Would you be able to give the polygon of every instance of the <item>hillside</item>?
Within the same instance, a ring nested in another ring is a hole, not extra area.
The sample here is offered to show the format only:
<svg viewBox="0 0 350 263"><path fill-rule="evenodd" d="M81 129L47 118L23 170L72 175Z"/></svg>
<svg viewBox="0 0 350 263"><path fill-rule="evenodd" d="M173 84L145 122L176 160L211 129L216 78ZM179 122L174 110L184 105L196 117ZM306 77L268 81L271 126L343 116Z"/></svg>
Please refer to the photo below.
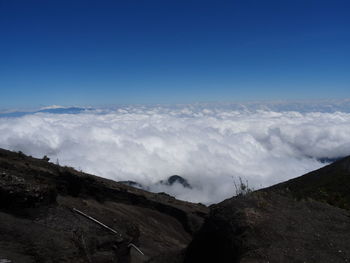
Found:
<svg viewBox="0 0 350 263"><path fill-rule="evenodd" d="M22 262L144 262L156 256L184 249L191 240L193 233L201 226L204 216L208 210L206 206L180 201L165 194L154 194L105 179L77 171L69 167L62 167L51 163L46 159L38 159L26 156L22 153L17 153L4 150L0 151L0 261L21 263ZM118 235L114 234L88 219L74 212L73 207L98 220L117 231ZM142 250L144 256L129 246L130 242Z"/></svg>
<svg viewBox="0 0 350 263"><path fill-rule="evenodd" d="M350 156L323 168L280 184L242 196L233 197L210 207L210 213L203 226L191 243L187 251L185 262L268 262L272 263L287 262L350 262L350 214L349 210L350 192Z"/></svg>
<svg viewBox="0 0 350 263"><path fill-rule="evenodd" d="M337 161L327 166L299 177L273 186L264 190L267 191L276 191L288 193L299 200L311 198L311 199L326 203L344 209L350 210L350 156Z"/></svg>
<svg viewBox="0 0 350 263"><path fill-rule="evenodd" d="M294 179L260 190L228 199L218 204L208 207L178 200L164 193L150 193L130 186L77 171L69 167L62 167L48 162L47 158L39 159L0 149L0 262L132 262L164 263L199 262L260 262L272 263L285 262L350 262L350 213L349 208L350 194L350 156L325 167ZM117 235L78 213L74 209L81 211L117 231ZM141 255L131 244L135 245L146 255Z"/></svg>

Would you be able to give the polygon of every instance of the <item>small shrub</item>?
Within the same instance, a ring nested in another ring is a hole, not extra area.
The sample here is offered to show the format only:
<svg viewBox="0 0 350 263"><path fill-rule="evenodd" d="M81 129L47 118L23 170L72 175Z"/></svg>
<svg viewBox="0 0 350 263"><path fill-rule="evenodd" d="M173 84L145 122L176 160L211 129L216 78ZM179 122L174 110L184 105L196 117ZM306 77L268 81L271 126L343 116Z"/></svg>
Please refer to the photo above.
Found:
<svg viewBox="0 0 350 263"><path fill-rule="evenodd" d="M247 179L244 183L241 177L238 177L239 182L237 183L235 179L234 178L235 194L237 196L243 196L248 194L252 192L253 192L254 189L250 188Z"/></svg>

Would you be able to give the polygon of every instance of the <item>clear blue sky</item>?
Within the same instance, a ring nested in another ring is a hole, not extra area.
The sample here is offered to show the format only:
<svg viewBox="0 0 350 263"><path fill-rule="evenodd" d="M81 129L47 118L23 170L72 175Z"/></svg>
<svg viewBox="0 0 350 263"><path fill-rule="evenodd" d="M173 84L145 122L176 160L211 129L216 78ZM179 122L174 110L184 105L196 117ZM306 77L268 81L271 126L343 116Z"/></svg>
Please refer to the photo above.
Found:
<svg viewBox="0 0 350 263"><path fill-rule="evenodd" d="M206 101L224 101L337 98L350 97L350 1L331 0L327 1L317 0L242 0L238 1L146 0L109 1L103 0L0 0L0 107L23 107L55 104L70 105L90 105L136 103L184 103Z"/></svg>

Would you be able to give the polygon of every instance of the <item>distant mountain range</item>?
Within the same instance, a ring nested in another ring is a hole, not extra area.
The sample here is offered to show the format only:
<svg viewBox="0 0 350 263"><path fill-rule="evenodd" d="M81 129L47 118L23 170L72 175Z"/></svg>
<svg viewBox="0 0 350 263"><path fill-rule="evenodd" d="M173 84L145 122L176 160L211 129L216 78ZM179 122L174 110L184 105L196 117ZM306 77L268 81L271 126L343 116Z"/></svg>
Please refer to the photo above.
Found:
<svg viewBox="0 0 350 263"><path fill-rule="evenodd" d="M0 113L0 117L20 117L31 114L42 113L61 114L77 114L81 113L85 111L92 110L92 108L71 107L56 107L54 108L46 108L34 111L20 111L6 112Z"/></svg>
<svg viewBox="0 0 350 263"><path fill-rule="evenodd" d="M343 112L350 113L350 99L344 99L342 100L327 100L305 101L270 101L260 102L262 101L251 102L215 103L217 102L207 103L179 104L168 105L164 104L142 105L119 105L108 107L103 107L103 109L109 111L114 109L131 108L157 108L162 107L168 109L178 109L190 107L192 110L215 109L226 110L249 111L265 110L270 111L275 111L279 112L284 111L294 111L303 113L310 112ZM31 114L40 113L63 114L77 114L82 112L95 110L95 108L87 107L79 107L73 106L69 107L57 106L54 105L36 110L20 111L14 111L8 110L0 112L0 117L19 117Z"/></svg>

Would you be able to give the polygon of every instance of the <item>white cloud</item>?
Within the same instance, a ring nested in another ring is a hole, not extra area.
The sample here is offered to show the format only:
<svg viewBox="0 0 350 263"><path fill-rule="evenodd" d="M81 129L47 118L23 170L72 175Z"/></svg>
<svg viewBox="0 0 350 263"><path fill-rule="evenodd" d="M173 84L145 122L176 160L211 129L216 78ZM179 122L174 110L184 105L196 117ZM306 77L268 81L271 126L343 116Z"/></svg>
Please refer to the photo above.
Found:
<svg viewBox="0 0 350 263"><path fill-rule="evenodd" d="M317 158L334 158L350 154L350 114L341 112L325 113L312 112L308 113L292 112L233 110L213 106L201 107L193 105L178 107L137 107L127 106L116 110L90 111L77 114L58 114L40 113L27 115L17 118L0 118L0 147L24 152L37 157L48 155L54 163L58 159L60 164L72 166L87 172L115 180L133 180L150 187L152 191L165 191L182 199L198 202L211 203L220 201L234 194L233 178L241 177L248 180L251 187L266 186L295 177L322 166ZM181 175L189 181L194 189L186 189L176 183L173 187L156 185L158 181L175 174Z"/></svg>

